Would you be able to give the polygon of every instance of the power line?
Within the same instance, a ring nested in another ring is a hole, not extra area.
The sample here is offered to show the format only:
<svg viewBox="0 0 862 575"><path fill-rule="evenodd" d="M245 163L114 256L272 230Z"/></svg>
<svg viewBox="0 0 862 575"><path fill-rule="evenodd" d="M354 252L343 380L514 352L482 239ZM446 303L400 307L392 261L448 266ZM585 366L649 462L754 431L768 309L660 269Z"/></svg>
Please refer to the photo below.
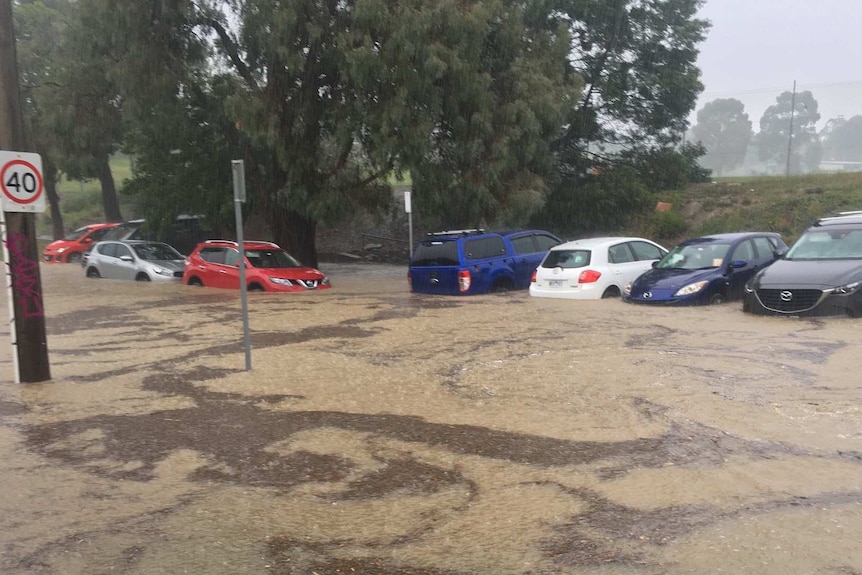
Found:
<svg viewBox="0 0 862 575"><path fill-rule="evenodd" d="M714 92L708 91L701 93L701 98L706 96L713 97L744 95L765 94L785 91L789 91L787 86L779 86L781 87L762 88L733 91ZM813 84L799 84L798 88L803 89L823 88L832 87L843 87L862 86L862 80L856 80L854 81L848 81Z"/></svg>

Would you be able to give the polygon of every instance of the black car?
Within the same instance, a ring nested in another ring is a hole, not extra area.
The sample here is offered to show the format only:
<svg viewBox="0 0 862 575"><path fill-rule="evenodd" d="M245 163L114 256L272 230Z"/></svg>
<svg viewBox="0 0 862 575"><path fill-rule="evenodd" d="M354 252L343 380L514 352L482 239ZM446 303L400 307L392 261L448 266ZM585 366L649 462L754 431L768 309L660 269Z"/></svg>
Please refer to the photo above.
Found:
<svg viewBox="0 0 862 575"><path fill-rule="evenodd" d="M838 216L821 219L806 230L784 257L760 272L746 286L743 310L755 314L815 317L842 315L853 317L862 317L862 217L862 212L845 212Z"/></svg>

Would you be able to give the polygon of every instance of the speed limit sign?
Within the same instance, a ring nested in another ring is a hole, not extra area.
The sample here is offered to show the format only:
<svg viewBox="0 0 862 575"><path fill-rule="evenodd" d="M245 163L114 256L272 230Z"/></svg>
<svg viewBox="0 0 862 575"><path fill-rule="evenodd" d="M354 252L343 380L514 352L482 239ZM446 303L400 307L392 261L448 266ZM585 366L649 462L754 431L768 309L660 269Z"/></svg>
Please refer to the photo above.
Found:
<svg viewBox="0 0 862 575"><path fill-rule="evenodd" d="M42 162L40 154L8 151L0 151L0 196L3 211L10 212L44 212L46 207L44 196L44 182L42 172Z"/></svg>

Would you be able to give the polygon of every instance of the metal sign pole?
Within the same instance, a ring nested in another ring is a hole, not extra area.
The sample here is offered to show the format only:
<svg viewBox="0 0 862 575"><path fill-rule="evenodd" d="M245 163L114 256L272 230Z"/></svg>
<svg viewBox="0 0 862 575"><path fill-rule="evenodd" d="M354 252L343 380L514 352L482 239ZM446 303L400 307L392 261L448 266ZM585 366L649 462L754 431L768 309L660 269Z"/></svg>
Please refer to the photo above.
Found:
<svg viewBox="0 0 862 575"><path fill-rule="evenodd" d="M405 210L408 215L408 222L409 244L410 253L409 254L409 259L412 259L413 253L413 234L412 215L411 192L409 191L404 192Z"/></svg>
<svg viewBox="0 0 862 575"><path fill-rule="evenodd" d="M239 255L239 266L240 288L242 305L243 329L246 372L252 369L251 361L250 338L248 314L247 292L244 249L242 214L241 204L245 201L245 189L244 166L243 160L232 160L232 166L237 240Z"/></svg>

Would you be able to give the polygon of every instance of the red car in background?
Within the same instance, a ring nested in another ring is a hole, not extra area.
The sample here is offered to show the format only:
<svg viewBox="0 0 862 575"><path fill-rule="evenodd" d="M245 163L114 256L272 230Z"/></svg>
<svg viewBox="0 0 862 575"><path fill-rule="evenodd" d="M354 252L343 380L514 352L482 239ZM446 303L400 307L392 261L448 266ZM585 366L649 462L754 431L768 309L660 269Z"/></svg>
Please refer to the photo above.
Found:
<svg viewBox="0 0 862 575"><path fill-rule="evenodd" d="M255 241L243 241L244 256L240 256L237 242L226 240L208 240L197 245L187 258L182 282L187 285L239 289L240 285L240 261L244 261L247 290L254 291L293 292L326 289L331 287L329 280L324 274L316 269L304 266L277 245L271 242Z"/></svg>
<svg viewBox="0 0 862 575"><path fill-rule="evenodd" d="M112 228L117 226L117 223L100 223L87 225L79 228L61 240L56 240L48 244L43 251L43 261L47 263L63 263L80 262L83 252L94 243L101 240L104 235Z"/></svg>

